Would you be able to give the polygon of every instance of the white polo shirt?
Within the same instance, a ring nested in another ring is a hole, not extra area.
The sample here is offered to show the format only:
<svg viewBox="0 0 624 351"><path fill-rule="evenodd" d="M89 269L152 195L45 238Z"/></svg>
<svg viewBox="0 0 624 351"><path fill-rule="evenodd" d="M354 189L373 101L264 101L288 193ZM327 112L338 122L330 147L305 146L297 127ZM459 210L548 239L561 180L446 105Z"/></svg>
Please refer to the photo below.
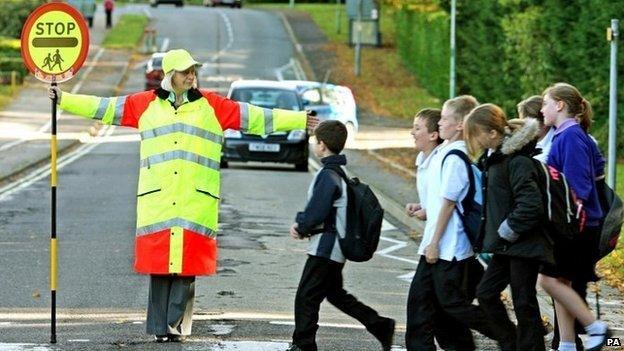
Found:
<svg viewBox="0 0 624 351"><path fill-rule="evenodd" d="M441 207L444 199L456 202L461 210L461 202L468 192L469 182L466 166L458 156L449 156L444 163L444 168L442 168L442 162L447 153L453 149L457 149L467 153L466 144L462 139L451 143L446 142L441 145L436 153L431 159L427 172L427 180L425 184L427 188L426 203L427 220L423 237L418 252L421 256L425 254L425 248L430 244L435 232ZM455 259L459 261L470 257L474 255L472 248L464 229L461 219L454 210L439 243L439 258L448 261Z"/></svg>
<svg viewBox="0 0 624 351"><path fill-rule="evenodd" d="M417 173L416 178L416 182L418 197L420 203L422 208L426 209L426 202L428 190L428 183L430 179L429 175L431 167L430 168L431 161L439 151L441 147L439 144L437 147L432 150L430 154L426 157L422 151L417 155L416 160Z"/></svg>

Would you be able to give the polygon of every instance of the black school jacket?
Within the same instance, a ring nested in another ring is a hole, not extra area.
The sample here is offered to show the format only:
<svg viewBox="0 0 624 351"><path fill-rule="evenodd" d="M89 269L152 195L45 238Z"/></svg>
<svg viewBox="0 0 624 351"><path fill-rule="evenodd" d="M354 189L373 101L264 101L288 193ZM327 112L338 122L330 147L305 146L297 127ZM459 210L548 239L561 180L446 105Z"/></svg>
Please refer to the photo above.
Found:
<svg viewBox="0 0 624 351"><path fill-rule="evenodd" d="M506 137L501 147L489 156L485 152L478 161L479 168L483 171L484 209L484 221L481 226L481 243L476 244L484 252L533 259L544 262L553 263L552 241L543 228L545 219L545 211L543 205L541 192L538 186L538 174L532 157L535 153L536 137L539 126L537 121L530 119L524 125L512 135Z"/></svg>

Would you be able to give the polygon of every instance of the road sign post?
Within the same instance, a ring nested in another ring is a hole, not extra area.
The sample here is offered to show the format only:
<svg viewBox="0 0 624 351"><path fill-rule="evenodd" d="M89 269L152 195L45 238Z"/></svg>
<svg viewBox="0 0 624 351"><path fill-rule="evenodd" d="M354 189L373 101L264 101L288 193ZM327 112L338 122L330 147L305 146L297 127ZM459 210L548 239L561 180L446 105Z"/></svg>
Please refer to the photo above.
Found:
<svg viewBox="0 0 624 351"><path fill-rule="evenodd" d="M89 33L81 14L73 7L64 3L47 3L34 10L27 19L22 30L21 39L21 52L24 63L29 70L38 80L48 83L53 87L74 77L83 64L88 54L89 42ZM51 315L51 330L50 343L56 343L56 302L57 280L57 235L56 231L57 175L57 106L58 96L52 98L50 150L51 148L50 169L51 201L50 267Z"/></svg>

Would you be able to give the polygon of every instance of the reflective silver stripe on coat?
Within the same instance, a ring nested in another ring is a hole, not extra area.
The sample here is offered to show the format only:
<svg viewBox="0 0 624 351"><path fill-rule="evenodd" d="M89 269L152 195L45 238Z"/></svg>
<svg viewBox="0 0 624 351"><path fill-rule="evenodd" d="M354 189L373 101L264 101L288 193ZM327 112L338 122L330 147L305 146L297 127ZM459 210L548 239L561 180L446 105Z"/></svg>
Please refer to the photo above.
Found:
<svg viewBox="0 0 624 351"><path fill-rule="evenodd" d="M123 115L123 111L127 96L119 96L121 97L117 97L117 100L115 106L115 111L112 125L121 125L121 119Z"/></svg>
<svg viewBox="0 0 624 351"><path fill-rule="evenodd" d="M173 227L181 227L199 234L213 238L216 237L217 232L209 228L199 224L180 218L174 218L163 222L157 223L142 227L136 229L136 236L140 236L149 234L169 229Z"/></svg>
<svg viewBox="0 0 624 351"><path fill-rule="evenodd" d="M151 156L145 159L141 159L140 164L141 168L145 167L149 167L159 163L165 162L178 159L187 160L218 171L220 168L220 162L201 156L197 154L181 150L176 150Z"/></svg>
<svg viewBox="0 0 624 351"><path fill-rule="evenodd" d="M169 125L160 127L148 130L141 132L141 139L144 140L173 133L180 132L191 135L197 136L215 143L222 144L223 142L223 138L222 136L200 128L182 123L176 123Z"/></svg>
<svg viewBox="0 0 624 351"><path fill-rule="evenodd" d="M93 118L98 120L102 120L103 119L110 101L110 98L101 98L101 99L96 112Z"/></svg>
<svg viewBox="0 0 624 351"><path fill-rule="evenodd" d="M271 109L263 108L265 127L265 134L269 134L273 132L273 112Z"/></svg>
<svg viewBox="0 0 624 351"><path fill-rule="evenodd" d="M239 102L238 102L240 110L240 130L246 132L249 130L249 108L247 103Z"/></svg>

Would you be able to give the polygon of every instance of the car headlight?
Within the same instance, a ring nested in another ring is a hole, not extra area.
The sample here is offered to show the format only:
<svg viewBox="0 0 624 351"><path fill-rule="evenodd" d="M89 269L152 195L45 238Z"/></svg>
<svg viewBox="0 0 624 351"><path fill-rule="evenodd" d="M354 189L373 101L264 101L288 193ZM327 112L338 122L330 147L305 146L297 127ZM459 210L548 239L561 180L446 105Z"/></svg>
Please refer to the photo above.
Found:
<svg viewBox="0 0 624 351"><path fill-rule="evenodd" d="M228 129L224 131L224 137L226 138L239 139L242 137L242 133L240 131L231 129Z"/></svg>
<svg viewBox="0 0 624 351"><path fill-rule="evenodd" d="M306 137L306 131L304 130L292 130L289 134L287 138L287 140L304 140Z"/></svg>

